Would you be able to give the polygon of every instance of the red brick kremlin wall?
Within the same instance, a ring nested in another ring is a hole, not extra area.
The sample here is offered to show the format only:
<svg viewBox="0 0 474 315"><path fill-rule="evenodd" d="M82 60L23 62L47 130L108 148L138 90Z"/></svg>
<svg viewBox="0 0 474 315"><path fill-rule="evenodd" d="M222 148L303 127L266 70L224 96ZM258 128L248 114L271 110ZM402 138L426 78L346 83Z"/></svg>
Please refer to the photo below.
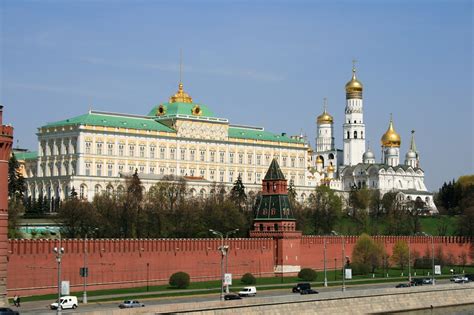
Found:
<svg viewBox="0 0 474 315"><path fill-rule="evenodd" d="M89 274L88 283L88 290L143 286L167 283L171 274L180 271L189 273L192 281L202 281L220 278L220 239L153 239L147 240L89 239L87 244ZM57 266L52 249L59 244L56 240L9 240L8 273L8 296L18 294L25 296L57 292ZM249 272L258 277L274 276L274 264L277 251L277 241L272 239L229 239L230 253L228 259L228 268L237 283L242 274ZM327 269L334 269L334 258L337 258L337 267L341 268L342 252L342 237L303 236L300 241L299 252L294 252L290 249L286 249L285 256L295 255L302 268L308 267L323 270L323 243L325 237L327 242ZM63 240L62 245L65 249L62 264L63 280L70 280L72 291L82 291L83 279L79 274L79 268L83 266L84 240ZM445 256L450 252L457 258L464 252L468 254L470 243L468 239L457 237L434 237L435 250L441 245ZM374 238L384 243L390 255L395 242L400 239L410 240L411 248L423 255L427 249L431 250L431 237L401 237L379 236ZM346 237L346 255L350 257L357 237Z"/></svg>

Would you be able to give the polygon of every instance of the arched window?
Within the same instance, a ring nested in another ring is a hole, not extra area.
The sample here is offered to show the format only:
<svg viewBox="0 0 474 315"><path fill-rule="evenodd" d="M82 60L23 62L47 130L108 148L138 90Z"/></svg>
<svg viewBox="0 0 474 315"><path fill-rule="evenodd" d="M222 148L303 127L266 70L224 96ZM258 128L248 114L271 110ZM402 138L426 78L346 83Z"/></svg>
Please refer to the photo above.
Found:
<svg viewBox="0 0 474 315"><path fill-rule="evenodd" d="M329 159L334 159L334 154L332 153L331 152L328 156Z"/></svg>
<svg viewBox="0 0 474 315"><path fill-rule="evenodd" d="M363 138L363 131L361 131L360 136L362 140Z"/></svg>
<svg viewBox="0 0 474 315"><path fill-rule="evenodd" d="M354 139L357 139L357 131L354 131Z"/></svg>
<svg viewBox="0 0 474 315"><path fill-rule="evenodd" d="M347 139L350 139L350 133L351 132L347 131Z"/></svg>

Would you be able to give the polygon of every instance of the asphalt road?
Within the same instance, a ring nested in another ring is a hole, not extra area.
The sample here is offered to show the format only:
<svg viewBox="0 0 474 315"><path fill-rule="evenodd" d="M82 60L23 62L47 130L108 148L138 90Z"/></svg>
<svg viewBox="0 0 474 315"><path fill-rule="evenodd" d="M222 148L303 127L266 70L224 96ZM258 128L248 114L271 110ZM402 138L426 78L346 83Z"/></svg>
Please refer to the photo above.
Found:
<svg viewBox="0 0 474 315"><path fill-rule="evenodd" d="M179 303L212 301L219 300L220 296L216 293L211 295L201 295L193 296L173 297L151 298L142 298L139 300L147 306ZM57 311L49 309L49 304L55 301L36 301L34 302L26 302L19 308L20 314L55 314ZM94 302L92 301L86 305L82 304L75 310L63 310L62 314L75 314L97 310L109 310L118 309L119 302ZM364 290L371 289L391 288L395 287L396 283L379 283L377 284L351 285L346 288L346 291ZM291 293L291 289L285 289L279 289L259 291L257 295L260 298L268 296L296 296L296 294ZM330 292L341 291L341 286L336 287L320 287L314 288L319 292L319 296L324 296L324 294ZM449 283L449 280L437 280L437 284Z"/></svg>

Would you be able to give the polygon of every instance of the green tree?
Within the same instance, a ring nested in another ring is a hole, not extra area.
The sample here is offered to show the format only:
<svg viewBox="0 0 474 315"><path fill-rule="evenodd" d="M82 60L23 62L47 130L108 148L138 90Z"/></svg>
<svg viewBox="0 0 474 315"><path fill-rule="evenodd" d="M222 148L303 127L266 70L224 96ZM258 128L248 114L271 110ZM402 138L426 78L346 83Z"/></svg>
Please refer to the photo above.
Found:
<svg viewBox="0 0 474 315"><path fill-rule="evenodd" d="M245 192L245 187L242 182L240 174L239 175L237 179L234 183L230 193L230 198L242 211L242 206L245 202L247 200L247 196Z"/></svg>
<svg viewBox="0 0 474 315"><path fill-rule="evenodd" d="M312 218L313 218L314 233L319 234L329 234L333 230L336 223L339 218L340 218L342 209L342 202L339 196L336 195L333 190L328 187L324 185L319 185L316 189L315 197L311 201L310 205L313 210Z"/></svg>
<svg viewBox="0 0 474 315"><path fill-rule="evenodd" d="M69 200L66 200L59 209L56 219L61 226L61 236L69 238L77 238L84 237L85 234L91 232L92 228L98 226L97 221L97 214L93 206L89 202L76 199Z"/></svg>
<svg viewBox="0 0 474 315"><path fill-rule="evenodd" d="M393 264L398 265L402 270L408 265L409 261L409 249L408 244L404 241L400 240L395 243L393 250L393 253L391 257Z"/></svg>
<svg viewBox="0 0 474 315"><path fill-rule="evenodd" d="M8 194L9 198L13 198L22 199L25 191L25 181L23 176L20 172L20 165L13 152L9 160L8 169Z"/></svg>
<svg viewBox="0 0 474 315"><path fill-rule="evenodd" d="M138 229L138 225L142 218L143 187L140 179L138 175L138 170L136 169L132 177L127 179L126 182L127 187L126 189L127 193L123 202L121 212L122 225L122 229L123 237L130 237L134 238L141 237L140 233L140 229Z"/></svg>
<svg viewBox="0 0 474 315"><path fill-rule="evenodd" d="M291 204L291 205L295 205L297 203L296 198L296 191L295 189L293 180L291 180L289 181L288 192L288 197Z"/></svg>
<svg viewBox="0 0 474 315"><path fill-rule="evenodd" d="M13 198L8 201L8 238L20 238L22 237L22 233L18 230L18 222L20 214L24 212L25 211L24 207L22 203L19 199L15 198Z"/></svg>
<svg viewBox="0 0 474 315"><path fill-rule="evenodd" d="M357 241L354 247L352 254L352 264L356 266L362 273L366 273L368 271L375 272L375 269L381 266L383 262L383 258L385 254L383 246L381 244L377 244L370 236L366 234L362 234Z"/></svg>

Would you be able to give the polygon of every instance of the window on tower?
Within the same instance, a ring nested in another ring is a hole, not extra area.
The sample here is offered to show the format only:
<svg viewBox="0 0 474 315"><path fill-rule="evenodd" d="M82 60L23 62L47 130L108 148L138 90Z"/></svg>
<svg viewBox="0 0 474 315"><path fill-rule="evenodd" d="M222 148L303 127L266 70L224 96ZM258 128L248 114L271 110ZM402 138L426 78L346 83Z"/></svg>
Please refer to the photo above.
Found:
<svg viewBox="0 0 474 315"><path fill-rule="evenodd" d="M354 131L354 139L357 139L357 131Z"/></svg>
<svg viewBox="0 0 474 315"><path fill-rule="evenodd" d="M362 130L360 135L362 140L363 138L363 131Z"/></svg>
<svg viewBox="0 0 474 315"><path fill-rule="evenodd" d="M350 139L350 133L351 132L347 131L347 139Z"/></svg>

